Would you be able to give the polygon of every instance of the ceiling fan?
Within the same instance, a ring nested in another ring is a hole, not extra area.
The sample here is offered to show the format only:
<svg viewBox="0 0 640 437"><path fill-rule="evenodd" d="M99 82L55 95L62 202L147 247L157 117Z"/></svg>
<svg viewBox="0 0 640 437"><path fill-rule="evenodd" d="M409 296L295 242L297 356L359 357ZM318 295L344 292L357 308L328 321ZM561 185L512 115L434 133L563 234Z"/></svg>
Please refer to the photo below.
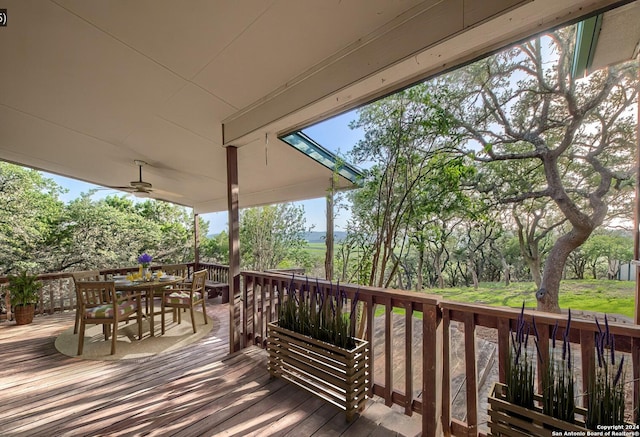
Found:
<svg viewBox="0 0 640 437"><path fill-rule="evenodd" d="M129 192L137 197L148 197L149 194L153 192L157 195L169 195L175 197L184 197L180 194L166 191L153 188L152 184L143 180L142 173L142 167L149 164L141 160L134 160L135 165L139 166L139 176L138 180L131 181L128 186L112 186L107 188ZM161 199L154 195L154 198L158 198L158 200L164 200Z"/></svg>
<svg viewBox="0 0 640 437"><path fill-rule="evenodd" d="M137 180L131 181L129 186L117 187L110 187L115 189L129 192L135 194L148 194L153 191L153 187L151 183L147 182L142 179L142 167L148 164L144 161L140 160L134 160L134 162L139 168L139 179Z"/></svg>

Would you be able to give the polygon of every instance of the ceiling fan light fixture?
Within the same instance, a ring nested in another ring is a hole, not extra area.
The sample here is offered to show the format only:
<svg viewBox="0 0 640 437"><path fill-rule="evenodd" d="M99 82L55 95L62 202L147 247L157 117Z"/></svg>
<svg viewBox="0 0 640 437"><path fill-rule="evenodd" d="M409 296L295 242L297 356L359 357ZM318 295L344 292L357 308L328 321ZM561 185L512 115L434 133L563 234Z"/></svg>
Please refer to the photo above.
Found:
<svg viewBox="0 0 640 437"><path fill-rule="evenodd" d="M145 181L139 180L135 181L131 181L130 183L131 187L132 187L139 191L146 191L151 190L152 186L152 184Z"/></svg>

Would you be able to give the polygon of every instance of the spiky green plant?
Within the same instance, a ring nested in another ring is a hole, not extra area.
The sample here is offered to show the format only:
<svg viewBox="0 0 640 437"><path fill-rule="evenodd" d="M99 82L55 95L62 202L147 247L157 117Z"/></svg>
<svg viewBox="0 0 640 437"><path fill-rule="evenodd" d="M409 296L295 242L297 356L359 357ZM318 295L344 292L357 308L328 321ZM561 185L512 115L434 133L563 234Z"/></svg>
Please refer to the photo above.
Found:
<svg viewBox="0 0 640 437"><path fill-rule="evenodd" d="M315 292L311 292L308 282L296 292L293 277L286 292L281 298L278 323L280 327L347 349L353 349L356 345L354 337L356 321L358 292L352 301L350 312L345 313L344 308L348 300L345 292L341 290L339 284L334 288L332 283L328 293L319 292L320 288L316 283Z"/></svg>
<svg viewBox="0 0 640 437"><path fill-rule="evenodd" d="M552 332L552 346L546 368L546 372L543 378L543 382L542 405L544 413L551 416L567 422L573 423L575 419L575 380L573 372L572 360L569 337L571 318L571 313L569 310L568 322L563 335L563 349L560 359L558 359L556 348L556 337L558 326L557 321Z"/></svg>
<svg viewBox="0 0 640 437"><path fill-rule="evenodd" d="M624 355L617 363L615 351L615 340L614 335L610 333L607 318L605 314L605 328L604 332L596 318L596 323L598 330L596 334L596 352L598 363L595 374L590 378L588 395L588 410L586 418L586 427L596 430L599 426L624 424L625 402L624 382L625 378L624 369Z"/></svg>
<svg viewBox="0 0 640 437"><path fill-rule="evenodd" d="M530 328L524 319L524 302L521 312L516 322L516 327L515 331L510 331L511 345L509 349L508 358L506 365L506 395L507 401L526 408L533 408L534 404L534 373L533 360L529 358L528 344L529 332Z"/></svg>

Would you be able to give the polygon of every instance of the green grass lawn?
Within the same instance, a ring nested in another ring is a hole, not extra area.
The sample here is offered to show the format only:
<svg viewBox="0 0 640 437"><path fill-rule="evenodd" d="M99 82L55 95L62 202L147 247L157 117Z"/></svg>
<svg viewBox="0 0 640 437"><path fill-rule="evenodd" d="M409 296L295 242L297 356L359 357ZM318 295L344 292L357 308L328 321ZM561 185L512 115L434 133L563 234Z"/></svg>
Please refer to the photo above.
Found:
<svg viewBox="0 0 640 437"><path fill-rule="evenodd" d="M323 242L318 242L316 243L307 243L306 250L308 252L313 254L316 253L322 253L323 257L326 250L326 244Z"/></svg>
<svg viewBox="0 0 640 437"><path fill-rule="evenodd" d="M635 295L635 282L629 281L587 280L563 280L560 287L560 305L562 309L571 309L624 315L633 318ZM428 290L429 293L439 295L446 299L471 303L479 303L496 306L521 307L523 300L527 307L536 307L535 292L536 288L534 282L525 282L523 283L512 283L508 287L501 283L481 283L477 291L470 287L439 289Z"/></svg>
<svg viewBox="0 0 640 437"><path fill-rule="evenodd" d="M619 314L633 318L635 302L635 282L631 281L589 280L562 280L560 290L560 305L562 309L569 309L600 312L611 314ZM521 307L523 300L527 307L536 308L535 292L536 288L534 282L511 283L508 287L501 283L481 283L477 291L470 287L466 287L426 290L427 293L439 295L446 299L462 302L473 303L480 303L495 306L503 306L517 308ZM313 256L323 258L326 251L325 242L307 243L306 251ZM384 309L378 308L376 314L383 313Z"/></svg>

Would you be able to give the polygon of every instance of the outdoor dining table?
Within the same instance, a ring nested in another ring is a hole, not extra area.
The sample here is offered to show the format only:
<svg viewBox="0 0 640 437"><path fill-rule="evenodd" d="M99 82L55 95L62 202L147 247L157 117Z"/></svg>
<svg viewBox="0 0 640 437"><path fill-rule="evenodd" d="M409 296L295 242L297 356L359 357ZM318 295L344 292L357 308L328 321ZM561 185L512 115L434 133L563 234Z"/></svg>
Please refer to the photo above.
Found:
<svg viewBox="0 0 640 437"><path fill-rule="evenodd" d="M169 286L175 285L184 281L184 278L177 276L170 277L166 276L162 279L154 278L149 281L115 281L115 287L117 291L134 292L139 292L145 294L148 301L150 302L148 315L150 327L150 336L154 337L154 292L157 290L161 290Z"/></svg>

